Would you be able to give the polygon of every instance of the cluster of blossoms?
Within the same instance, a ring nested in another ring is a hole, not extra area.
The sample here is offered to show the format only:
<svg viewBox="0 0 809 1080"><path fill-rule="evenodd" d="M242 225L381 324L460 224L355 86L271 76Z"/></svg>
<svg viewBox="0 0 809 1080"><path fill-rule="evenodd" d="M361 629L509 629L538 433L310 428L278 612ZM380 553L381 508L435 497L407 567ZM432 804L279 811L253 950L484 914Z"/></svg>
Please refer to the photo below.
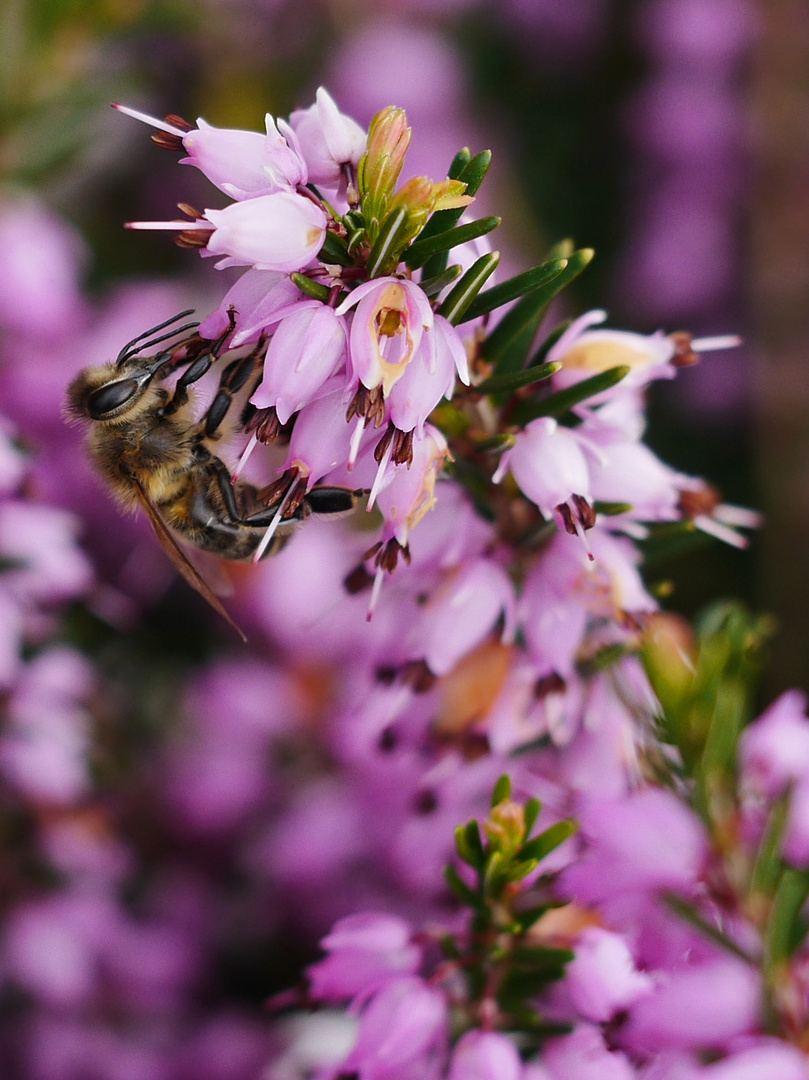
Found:
<svg viewBox="0 0 809 1080"><path fill-rule="evenodd" d="M4 553L33 661L12 661L7 680L21 706L4 731L0 767L37 832L37 856L51 874L45 887L24 867L10 895L0 946L3 991L19 1003L18 1041L0 1041L0 1061L31 1080L191 1080L338 1080L603 1080L807 1080L806 816L808 723L801 697L789 694L736 738L749 713L740 688L756 628L728 617L693 640L661 612L640 574L641 545L659 530L703 530L739 547L755 514L725 504L707 484L669 468L643 444L645 385L734 340L604 330L595 311L534 341L549 302L592 256L563 244L544 265L492 286L497 256L479 244L498 219L462 220L489 158L459 153L445 181L412 180L395 189L410 134L400 110L383 110L366 135L320 90L315 106L256 133L157 121L159 143L185 153L234 203L175 224L182 242L248 269L199 329L217 356L243 349L263 365L231 472L278 470L265 489L281 520L316 484L362 487L384 523L375 545L353 519L308 523L282 552L239 575L230 603L251 638L245 653L211 660L192 673L170 724L161 716L124 766L103 746L98 778L89 774L86 742L65 757L67 724L21 744L20 723L60 715L55 685L70 689L72 733L81 729L93 674L77 653L50 653L41 606L83 592L95 617L122 627L131 616L120 575L102 589L72 544L45 547L70 554L86 575L53 574L63 592L20 604L36 540ZM46 359L16 341L0 394L46 462L35 478L87 515L99 576L105 563L157 570L131 520L116 530L84 478L64 482L72 461L46 399L25 381L47 361L61 366L56 384L132 335L131 313L157 301L140 291L98 331L49 344ZM293 981L263 959L290 938L308 950L319 937L326 953L295 991L274 999L293 1013L274 1025L219 989L244 967L262 988ZM92 702L99 727L127 728L109 691ZM8 443L9 501L24 495L19 453ZM23 769L34 747L62 754L47 792L45 758Z"/></svg>
<svg viewBox="0 0 809 1080"><path fill-rule="evenodd" d="M271 491L280 518L318 483L363 486L385 522L376 546L346 526L307 530L236 595L240 618L289 657L314 657L334 673L317 728L324 762L299 780L292 803L268 812L258 780L250 794L221 776L222 744L206 723L210 752L195 740L172 763L177 803L196 832L232 831L260 816L265 823L242 855L287 887L302 926L338 919L324 943L328 958L308 969L307 1002L349 1003L349 1029L332 1013L296 1028L269 1074L275 1077L439 1078L734 1080L761 1072L805 1080L806 958L801 919L806 893L801 767L779 757L781 721L765 717L746 731L738 761L710 728L698 738L708 692L698 673L712 659L666 637L692 682L670 703L639 659L654 669L662 617L639 572L641 542L658 528L701 529L739 547L756 515L722 503L714 489L665 465L643 443L645 386L737 339L637 334L597 328L606 315L594 311L533 342L549 301L588 263L591 253L561 246L543 266L484 289L498 260L478 243L498 219L462 220L489 161L462 151L439 184L419 177L396 188L410 134L400 110L383 110L365 136L320 90L316 105L258 134L155 121L158 141L187 157L236 202L171 224L183 243L249 268L199 332L231 349L251 346L264 361L242 464L256 441L288 448ZM528 802L515 804L499 783L482 842L477 826L461 830L449 887L472 914L446 920L440 875L453 825L476 812L504 766ZM279 735L254 731L228 750L232 777L241 777L255 746ZM788 728L808 729L798 702L791 698L774 708ZM374 623L366 622L364 559L375 559ZM189 755L209 785L192 793L182 779ZM545 832L530 840L540 795ZM689 767L697 778L696 795L678 775ZM673 728L659 731L660 696ZM681 793L649 783L664 774Z"/></svg>

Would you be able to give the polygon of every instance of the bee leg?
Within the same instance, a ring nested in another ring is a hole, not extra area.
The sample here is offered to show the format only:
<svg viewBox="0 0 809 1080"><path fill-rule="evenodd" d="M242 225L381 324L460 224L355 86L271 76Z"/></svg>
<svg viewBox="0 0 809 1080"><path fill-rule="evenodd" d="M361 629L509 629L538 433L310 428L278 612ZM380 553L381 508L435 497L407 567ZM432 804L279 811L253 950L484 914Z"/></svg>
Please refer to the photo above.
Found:
<svg viewBox="0 0 809 1080"><path fill-rule="evenodd" d="M245 356L232 361L224 368L218 389L207 411L205 418L205 436L210 438L214 436L230 410L234 397L247 383L254 369L257 355L255 351Z"/></svg>
<svg viewBox="0 0 809 1080"><path fill-rule="evenodd" d="M317 487L311 489L304 498L301 507L301 516L305 518L308 514L325 515L342 514L355 509L359 498L366 493L363 489L353 490L346 488L325 486Z"/></svg>

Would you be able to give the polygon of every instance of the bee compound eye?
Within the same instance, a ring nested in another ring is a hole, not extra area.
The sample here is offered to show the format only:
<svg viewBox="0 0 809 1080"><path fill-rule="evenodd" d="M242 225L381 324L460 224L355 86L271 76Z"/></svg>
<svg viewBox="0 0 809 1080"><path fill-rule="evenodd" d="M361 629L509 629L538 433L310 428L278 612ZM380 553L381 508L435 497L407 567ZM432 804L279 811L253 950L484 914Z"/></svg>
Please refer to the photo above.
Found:
<svg viewBox="0 0 809 1080"><path fill-rule="evenodd" d="M91 393L87 401L87 411L90 417L95 420L101 420L127 403L140 390L140 385L136 379L128 378L113 382L98 388Z"/></svg>

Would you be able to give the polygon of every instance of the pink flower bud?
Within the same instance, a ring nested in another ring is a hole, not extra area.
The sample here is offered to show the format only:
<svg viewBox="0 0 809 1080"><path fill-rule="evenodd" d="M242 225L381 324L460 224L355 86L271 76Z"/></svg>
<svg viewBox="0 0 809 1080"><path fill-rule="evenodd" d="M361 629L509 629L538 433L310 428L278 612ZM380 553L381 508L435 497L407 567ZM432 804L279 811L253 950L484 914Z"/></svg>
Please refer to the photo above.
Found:
<svg viewBox="0 0 809 1080"><path fill-rule="evenodd" d="M275 406L280 423L286 424L292 415L310 402L316 393L336 370L345 356L346 334L344 320L331 309L318 301L298 303L279 324L273 335L265 358L263 379L250 401L259 408Z"/></svg>
<svg viewBox="0 0 809 1080"><path fill-rule="evenodd" d="M228 265L252 265L256 268L288 272L301 270L317 255L326 233L326 213L306 197L290 192L282 191L234 203L221 210L206 210L205 216L215 228L206 245L209 253L229 256Z"/></svg>
<svg viewBox="0 0 809 1080"><path fill-rule="evenodd" d="M340 181L342 165L350 163L356 168L365 149L366 139L365 132L355 121L340 113L334 101L322 86L317 92L315 104L304 110L295 110L290 117L290 123L297 137L302 155L307 164L310 180L316 184L335 185Z"/></svg>

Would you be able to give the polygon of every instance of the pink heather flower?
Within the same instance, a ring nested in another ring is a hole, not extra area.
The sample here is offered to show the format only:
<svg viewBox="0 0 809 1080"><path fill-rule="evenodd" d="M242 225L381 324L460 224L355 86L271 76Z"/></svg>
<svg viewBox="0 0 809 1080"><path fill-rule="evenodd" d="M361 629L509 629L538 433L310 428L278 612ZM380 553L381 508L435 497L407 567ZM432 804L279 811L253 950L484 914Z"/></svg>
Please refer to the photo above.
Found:
<svg viewBox="0 0 809 1080"><path fill-rule="evenodd" d="M410 532L436 504L435 488L437 477L446 459L448 453L446 440L439 430L428 423L421 438L413 439L413 459L410 466L388 466L378 494L374 492L376 504L385 521L383 536L384 541L395 539L403 548L407 545Z"/></svg>
<svg viewBox="0 0 809 1080"><path fill-rule="evenodd" d="M234 348L257 339L262 331L274 322L276 313L302 300L302 294L286 274L279 271L251 269L245 272L228 291L217 309L200 324L199 331L202 337L209 339L217 339L228 330L230 323L229 313L232 312L236 327L230 345Z"/></svg>
<svg viewBox="0 0 809 1080"><path fill-rule="evenodd" d="M562 877L562 888L566 894L584 903L596 903L622 895L667 890L690 891L698 877L707 854L706 838L700 822L692 812L670 792L648 787L617 799L584 799L578 815L583 835L588 839L588 845L579 861L567 868Z"/></svg>
<svg viewBox="0 0 809 1080"><path fill-rule="evenodd" d="M761 1020L762 1000L761 974L750 964L731 956L722 955L708 962L697 963L660 973L660 983L652 993L642 997L630 1008L628 1020L622 1029L621 1044L636 1051L652 1053L667 1049L715 1049L724 1047L731 1039L758 1028Z"/></svg>
<svg viewBox="0 0 809 1080"><path fill-rule="evenodd" d="M341 180L343 164L352 164L356 169L366 146L366 133L355 121L340 113L334 101L324 88L320 87L317 92L315 104L304 110L294 110L290 117L290 124L297 137L301 153L307 164L311 182L331 186L337 185Z"/></svg>
<svg viewBox="0 0 809 1080"><path fill-rule="evenodd" d="M291 437L284 469L296 468L301 476L307 478L307 487L311 488L322 477L345 464L349 458L351 430L345 419L344 395L341 380L337 380L341 386L337 389L330 389L331 385L327 383L325 389L331 391L316 398L300 409Z"/></svg>
<svg viewBox="0 0 809 1080"><path fill-rule="evenodd" d="M88 589L92 581L92 568L87 558L76 543L79 521L72 514L51 506L9 500L0 506L0 555L18 565L4 572L3 583L17 599L26 604L62 602L80 595Z"/></svg>
<svg viewBox="0 0 809 1080"><path fill-rule="evenodd" d="M582 933L575 947L575 958L565 969L565 983L571 999L579 1014L585 1019L597 1022L608 1022L617 1012L630 1006L638 999L651 991L654 984L650 976L638 971L625 939L621 936L599 927L588 927Z"/></svg>
<svg viewBox="0 0 809 1080"><path fill-rule="evenodd" d="M498 1033L473 1030L463 1035L453 1050L447 1080L521 1080L523 1075L520 1057L514 1044L507 1036Z"/></svg>
<svg viewBox="0 0 809 1080"><path fill-rule="evenodd" d="M740 1049L719 1061L679 1073L671 1080L809 1080L809 1061L796 1047L771 1039L765 1039L759 1044ZM660 1080L668 1080L667 1076Z"/></svg>
<svg viewBox="0 0 809 1080"><path fill-rule="evenodd" d="M539 507L545 517L551 518L560 504L567 504L573 495L590 500L590 477L587 463L578 440L573 433L559 426L553 418L541 417L531 422L517 435L514 447L504 453L493 479L498 483L509 468L524 494Z"/></svg>
<svg viewBox="0 0 809 1080"><path fill-rule="evenodd" d="M310 402L329 377L337 371L345 356L347 335L344 319L335 314L334 310L316 300L296 304L293 310L280 321L273 335L266 355L262 381L251 398L252 403L260 408L274 406L280 422L285 425L292 415Z"/></svg>
<svg viewBox="0 0 809 1080"><path fill-rule="evenodd" d="M809 724L806 695L797 690L791 690L784 693L756 720L745 729L740 737L739 752L744 781L770 798L778 797L790 782L809 780Z"/></svg>
<svg viewBox="0 0 809 1080"><path fill-rule="evenodd" d="M599 1029L595 1025L581 1024L569 1035L551 1039L544 1045L541 1060L553 1080L636 1080L636 1072L623 1053L609 1050Z"/></svg>
<svg viewBox="0 0 809 1080"><path fill-rule="evenodd" d="M371 999L361 1015L357 1041L351 1053L341 1067L340 1075L356 1072L364 1080L436 1080L441 1075L448 1033L448 1009L444 995L416 977L405 977L389 983Z"/></svg>
<svg viewBox="0 0 809 1080"><path fill-rule="evenodd" d="M270 158L268 152L267 137L257 132L235 129L218 128L199 118L197 128L187 132L176 130L188 155L180 163L195 166L217 187L234 199L241 200L268 194L280 187L269 172ZM268 130L272 118L268 116Z"/></svg>
<svg viewBox="0 0 809 1080"><path fill-rule="evenodd" d="M58 805L69 805L85 795L90 785L88 754L90 746L89 717L83 703L93 687L92 669L80 654L66 647L52 647L24 666L7 704L7 721L0 739L0 770L8 781L33 802Z"/></svg>
<svg viewBox="0 0 809 1080"><path fill-rule="evenodd" d="M356 306L349 337L350 362L355 379L371 390L380 385L386 398L396 381L401 378L421 345L424 333L433 330L434 315L427 297L416 283L394 277L385 277L368 281L352 291L336 310L340 316Z"/></svg>
<svg viewBox="0 0 809 1080"><path fill-rule="evenodd" d="M791 785L783 843L783 853L790 862L803 866L809 864L809 720L806 714L806 696L794 689L783 694L755 721L742 732L739 747L743 790L746 794L769 800L776 799ZM753 805L752 814L762 818L767 808Z"/></svg>
<svg viewBox="0 0 809 1080"><path fill-rule="evenodd" d="M387 398L389 417L397 429L406 433L415 428L420 434L427 418L442 398L451 398L455 385L456 372L465 385L469 384L468 362L465 348L455 328L443 316L436 315L432 332L426 333L423 347L418 350L402 375L393 386Z"/></svg>
<svg viewBox="0 0 809 1080"><path fill-rule="evenodd" d="M671 361L675 351L673 340L661 331L648 336L625 331L605 329L589 329L594 325L603 322L607 316L604 310L592 310L575 320L548 352L547 362L560 362L563 366L553 377L554 388L561 389L613 367L628 366L631 370L620 384L588 401L588 406L599 404L657 378L672 378L677 373Z"/></svg>
<svg viewBox="0 0 809 1080"><path fill-rule="evenodd" d="M247 200L307 183L307 170L294 133L282 120L276 123L270 114L265 115L266 135L246 130L218 128L199 118L195 129L187 130L166 120L160 120L133 109L115 104L119 111L166 133L186 150L188 156L180 162L196 167L218 188L237 200Z"/></svg>
<svg viewBox="0 0 809 1080"><path fill-rule="evenodd" d="M598 445L598 454L592 456L589 466L592 496L596 501L631 504L632 509L627 514L608 518L606 524L610 527L619 527L626 517L634 521L666 521L677 520L682 516L678 510L679 484L684 478L660 461L658 457L642 443L620 440Z"/></svg>
<svg viewBox="0 0 809 1080"><path fill-rule="evenodd" d="M427 602L421 609L413 640L431 671L437 675L446 674L463 657L483 641L494 629L502 616L505 624L502 636L509 638L513 632L514 612L514 589L506 572L490 559L480 558L447 576L443 584L431 594Z"/></svg>
<svg viewBox="0 0 809 1080"><path fill-rule="evenodd" d="M317 1001L339 1001L360 996L364 998L377 991L386 983L402 975L415 975L422 963L422 950L411 941L412 933L406 922L396 916L376 913L358 913L339 920L320 945L329 955L307 968L310 995Z"/></svg>
<svg viewBox="0 0 809 1080"><path fill-rule="evenodd" d="M280 191L235 203L223 209L206 210L205 217L215 227L207 243L207 252L212 255L220 254L228 257L218 265L251 265L256 268L286 272L299 271L316 256L325 238L327 217L324 210L306 197L287 191Z"/></svg>

